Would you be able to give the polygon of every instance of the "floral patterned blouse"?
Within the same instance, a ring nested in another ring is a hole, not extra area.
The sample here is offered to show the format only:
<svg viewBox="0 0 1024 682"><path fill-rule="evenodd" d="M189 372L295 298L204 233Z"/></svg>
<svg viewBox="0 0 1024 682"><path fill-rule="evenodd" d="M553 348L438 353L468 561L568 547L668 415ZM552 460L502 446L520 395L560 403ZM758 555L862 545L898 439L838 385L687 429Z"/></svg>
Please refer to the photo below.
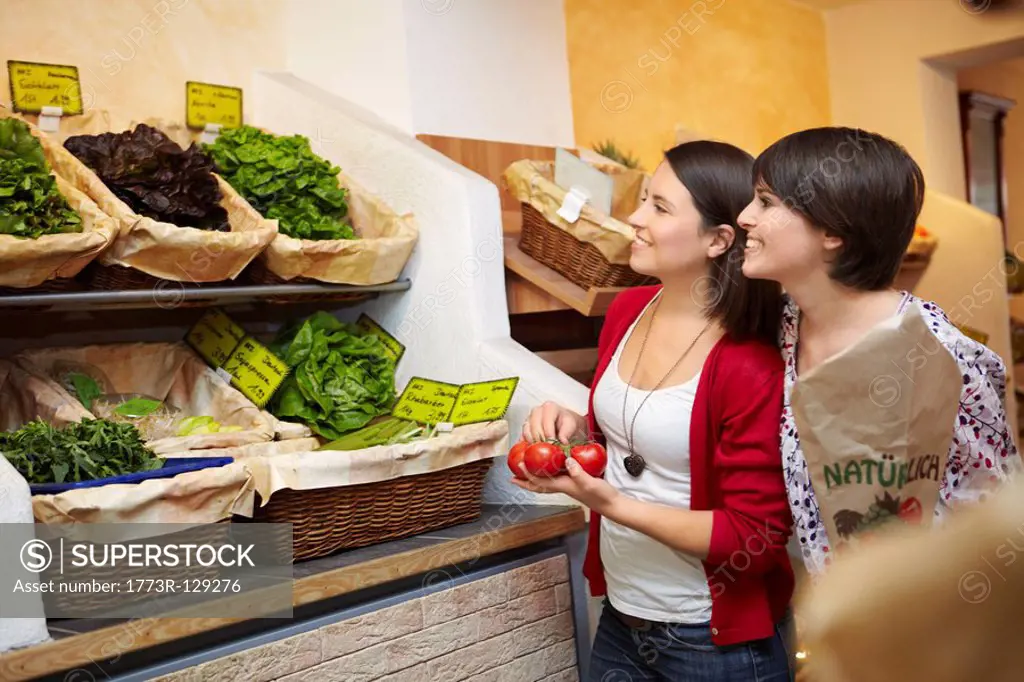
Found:
<svg viewBox="0 0 1024 682"><path fill-rule="evenodd" d="M954 436L935 514L938 522L944 517L953 503L978 501L1023 467L1006 417L1004 403L1006 384L1004 364L998 355L985 346L967 337L954 326L938 306L905 293L900 313L911 303L917 304L926 323L935 335L954 357L963 374L963 386ZM807 463L801 450L791 404L791 395L796 378L799 310L791 299L787 299L781 330L781 348L786 367L784 408L781 420L781 443L784 473L795 524L794 536L808 571L819 575L830 563L830 546L813 491Z"/></svg>

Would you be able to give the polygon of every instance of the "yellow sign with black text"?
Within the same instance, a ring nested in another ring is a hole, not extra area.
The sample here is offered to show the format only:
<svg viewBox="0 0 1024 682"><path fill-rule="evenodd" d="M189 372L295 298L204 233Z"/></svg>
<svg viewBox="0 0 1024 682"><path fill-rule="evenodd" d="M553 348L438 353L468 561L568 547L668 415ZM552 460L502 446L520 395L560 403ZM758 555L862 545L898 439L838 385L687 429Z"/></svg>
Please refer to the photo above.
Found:
<svg viewBox="0 0 1024 682"><path fill-rule="evenodd" d="M241 126L243 122L243 97L241 88L188 81L186 85L186 122L188 127L199 130L205 129L208 124L215 124L227 129Z"/></svg>
<svg viewBox="0 0 1024 682"><path fill-rule="evenodd" d="M502 418L510 405L513 394L518 384L518 377L468 384L461 386L448 421L457 426L474 423L493 421Z"/></svg>
<svg viewBox="0 0 1024 682"><path fill-rule="evenodd" d="M435 424L447 421L461 386L447 383L434 381L419 377L413 377L409 382L392 410L393 415L399 417L426 424Z"/></svg>
<svg viewBox="0 0 1024 682"><path fill-rule="evenodd" d="M288 365L260 343L247 336L231 354L223 367L232 377L232 385L259 407L263 408L290 372Z"/></svg>
<svg viewBox="0 0 1024 682"><path fill-rule="evenodd" d="M221 310L214 309L203 316L190 331L186 337L186 342L202 356L212 367L217 368L223 367L232 353L246 335L245 331Z"/></svg>
<svg viewBox="0 0 1024 682"><path fill-rule="evenodd" d="M44 107L61 107L63 115L80 115L84 112L79 74L77 66L48 64L8 60L8 67L11 97L14 110L23 113L40 114Z"/></svg>
<svg viewBox="0 0 1024 682"><path fill-rule="evenodd" d="M426 424L451 423L458 426L502 419L510 404L519 379L511 378L461 385L439 382L419 377L412 377L392 410L392 415Z"/></svg>

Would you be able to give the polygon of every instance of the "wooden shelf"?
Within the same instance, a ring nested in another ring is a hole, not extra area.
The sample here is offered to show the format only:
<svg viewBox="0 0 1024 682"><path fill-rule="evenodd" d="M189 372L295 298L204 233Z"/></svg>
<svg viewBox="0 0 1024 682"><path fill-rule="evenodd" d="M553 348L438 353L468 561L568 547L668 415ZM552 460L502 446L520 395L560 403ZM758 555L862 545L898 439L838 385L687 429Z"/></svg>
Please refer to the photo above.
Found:
<svg viewBox="0 0 1024 682"><path fill-rule="evenodd" d="M624 289L620 287L583 289L551 269L525 254L518 248L518 238L506 236L504 240L504 260L506 268L587 317L603 316L616 295Z"/></svg>

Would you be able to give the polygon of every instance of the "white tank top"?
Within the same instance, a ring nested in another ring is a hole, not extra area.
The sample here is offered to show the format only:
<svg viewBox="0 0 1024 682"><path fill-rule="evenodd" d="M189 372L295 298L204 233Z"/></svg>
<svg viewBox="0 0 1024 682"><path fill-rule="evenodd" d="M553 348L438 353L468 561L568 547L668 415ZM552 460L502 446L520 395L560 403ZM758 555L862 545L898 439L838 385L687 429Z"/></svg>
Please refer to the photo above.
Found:
<svg viewBox="0 0 1024 682"><path fill-rule="evenodd" d="M623 346L635 327L635 321L616 350L595 391L594 416L606 440L609 459L605 479L622 493L638 500L689 509L691 488L689 440L691 415L700 373L686 383L651 392L629 387L625 423L627 431L636 414L632 435L635 451L645 459L647 466L639 478L633 478L624 468L623 459L629 454L622 417L627 384L620 376L619 361ZM694 624L707 623L711 617L711 594L700 558L673 549L641 533L601 518L600 550L611 605L624 614L655 621ZM638 415L637 410L645 397L646 402Z"/></svg>

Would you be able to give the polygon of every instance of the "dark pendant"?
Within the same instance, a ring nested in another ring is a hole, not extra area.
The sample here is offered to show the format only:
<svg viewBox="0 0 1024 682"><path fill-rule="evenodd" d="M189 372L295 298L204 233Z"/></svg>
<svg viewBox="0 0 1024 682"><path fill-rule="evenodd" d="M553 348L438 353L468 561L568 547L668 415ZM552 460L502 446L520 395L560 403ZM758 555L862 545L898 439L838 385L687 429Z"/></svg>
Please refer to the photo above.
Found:
<svg viewBox="0 0 1024 682"><path fill-rule="evenodd" d="M626 457L623 461L624 466L628 473L635 478L640 476L646 467L646 463L642 456L634 453Z"/></svg>

